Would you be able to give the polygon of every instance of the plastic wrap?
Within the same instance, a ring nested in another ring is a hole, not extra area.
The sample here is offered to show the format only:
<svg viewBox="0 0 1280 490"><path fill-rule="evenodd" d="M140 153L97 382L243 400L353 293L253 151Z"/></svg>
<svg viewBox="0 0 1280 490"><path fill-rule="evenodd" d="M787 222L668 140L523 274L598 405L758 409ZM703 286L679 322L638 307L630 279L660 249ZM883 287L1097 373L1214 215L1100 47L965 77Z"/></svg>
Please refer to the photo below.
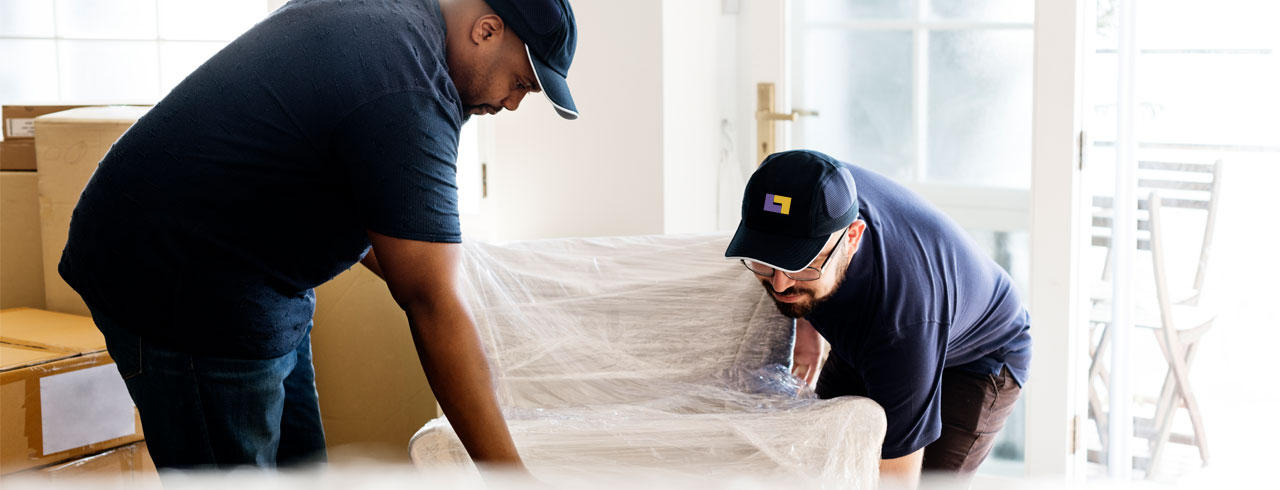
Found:
<svg viewBox="0 0 1280 490"><path fill-rule="evenodd" d="M464 288L493 369L498 396L517 446L531 471L599 473L655 472L674 475L788 475L862 488L874 487L885 424L883 410L869 399L850 397L819 401L803 383L789 374L793 330L791 321L780 315L754 276L738 263L722 259L728 234L543 240L500 245L473 243L464 245ZM445 418L430 421L411 439L410 450L414 464L424 467L470 461Z"/></svg>

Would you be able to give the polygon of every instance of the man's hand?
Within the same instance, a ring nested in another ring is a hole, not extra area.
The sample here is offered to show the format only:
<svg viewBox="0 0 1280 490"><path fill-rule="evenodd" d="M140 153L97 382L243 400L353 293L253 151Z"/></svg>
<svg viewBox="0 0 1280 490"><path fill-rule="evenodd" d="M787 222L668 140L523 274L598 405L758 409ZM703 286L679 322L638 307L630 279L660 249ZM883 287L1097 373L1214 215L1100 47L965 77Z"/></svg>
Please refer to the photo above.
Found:
<svg viewBox="0 0 1280 490"><path fill-rule="evenodd" d="M475 463L524 469L497 403L485 354L473 320L456 287L457 272L461 256L461 247L456 244L432 243L393 238L370 231L369 236L377 257L371 252L367 257L374 261L397 303L406 311L421 364L433 391L449 421Z"/></svg>
<svg viewBox="0 0 1280 490"><path fill-rule="evenodd" d="M795 334L795 343L793 353L793 363L792 374L801 379L807 384L812 385L815 375L819 368L822 348L822 340L819 334L808 321L799 317L796 321Z"/></svg>

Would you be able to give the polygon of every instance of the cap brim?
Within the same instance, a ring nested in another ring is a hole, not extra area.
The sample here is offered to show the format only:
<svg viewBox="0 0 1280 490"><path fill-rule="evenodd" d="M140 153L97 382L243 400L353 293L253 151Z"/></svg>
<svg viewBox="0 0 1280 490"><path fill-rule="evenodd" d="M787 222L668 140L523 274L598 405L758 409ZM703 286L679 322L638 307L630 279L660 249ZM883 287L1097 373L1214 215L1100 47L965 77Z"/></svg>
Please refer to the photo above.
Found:
<svg viewBox="0 0 1280 490"><path fill-rule="evenodd" d="M526 50L539 86L544 94L551 103L559 115L565 119L572 120L577 119L579 115L570 93L566 79L533 56L526 44Z"/></svg>
<svg viewBox="0 0 1280 490"><path fill-rule="evenodd" d="M741 221L725 253L727 259L748 259L763 263L777 269L793 273L800 271L810 264L822 250L829 239L829 235L812 238L802 238L764 233L748 228Z"/></svg>

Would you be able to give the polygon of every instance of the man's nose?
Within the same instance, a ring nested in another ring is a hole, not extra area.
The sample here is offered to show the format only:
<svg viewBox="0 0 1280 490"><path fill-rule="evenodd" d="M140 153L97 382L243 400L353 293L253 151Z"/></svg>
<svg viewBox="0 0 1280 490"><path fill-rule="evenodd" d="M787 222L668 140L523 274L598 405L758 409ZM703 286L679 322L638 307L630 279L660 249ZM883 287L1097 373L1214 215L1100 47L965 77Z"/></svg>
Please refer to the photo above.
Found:
<svg viewBox="0 0 1280 490"><path fill-rule="evenodd" d="M787 276L780 270L774 269L774 273L770 280L770 282L775 292L781 292L794 285L796 281Z"/></svg>
<svg viewBox="0 0 1280 490"><path fill-rule="evenodd" d="M506 110L511 111L517 110L522 100L528 92L524 90L518 90L503 100L503 106Z"/></svg>

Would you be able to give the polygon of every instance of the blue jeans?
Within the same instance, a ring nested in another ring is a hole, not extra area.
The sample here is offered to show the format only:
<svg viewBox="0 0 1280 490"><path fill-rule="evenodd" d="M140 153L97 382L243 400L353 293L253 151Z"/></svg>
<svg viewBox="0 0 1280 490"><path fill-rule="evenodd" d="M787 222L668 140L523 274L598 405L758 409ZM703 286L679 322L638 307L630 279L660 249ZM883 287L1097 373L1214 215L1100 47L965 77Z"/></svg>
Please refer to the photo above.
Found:
<svg viewBox="0 0 1280 490"><path fill-rule="evenodd" d="M148 449L157 467L163 469L228 468L247 465L268 468L293 466L324 462L327 457L312 363L309 331L295 350L277 358L253 360L194 355L157 346L117 325L97 311L93 311L94 321L105 336L107 347L139 412Z"/></svg>

